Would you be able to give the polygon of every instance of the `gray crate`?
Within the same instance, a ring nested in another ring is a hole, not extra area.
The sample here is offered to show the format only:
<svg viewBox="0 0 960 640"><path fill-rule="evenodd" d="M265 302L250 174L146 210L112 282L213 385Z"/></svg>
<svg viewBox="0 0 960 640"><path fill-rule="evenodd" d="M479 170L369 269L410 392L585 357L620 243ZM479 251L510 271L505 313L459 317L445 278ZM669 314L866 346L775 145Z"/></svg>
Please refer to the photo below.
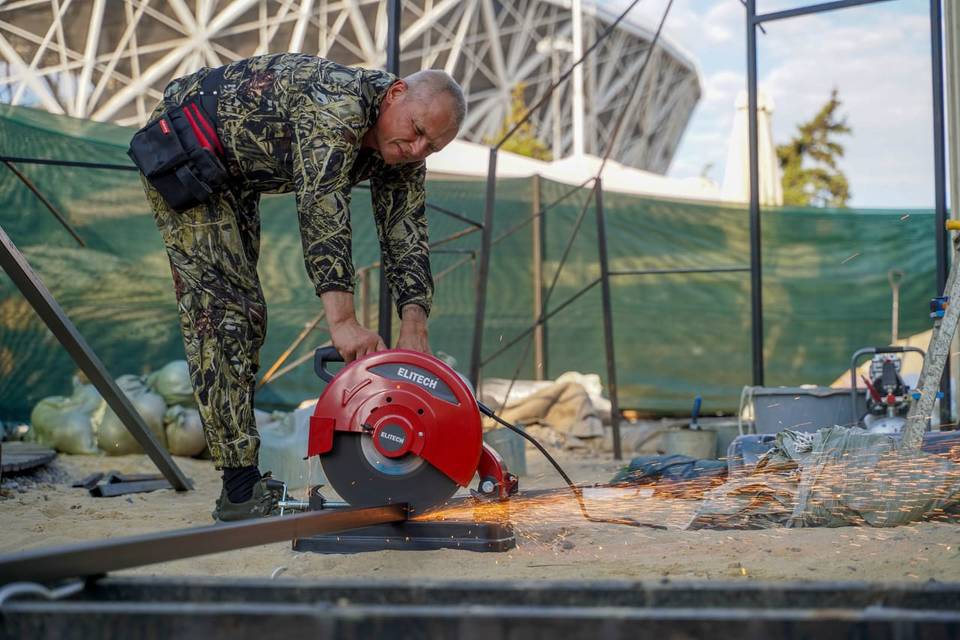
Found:
<svg viewBox="0 0 960 640"><path fill-rule="evenodd" d="M836 425L853 426L866 411L863 393L858 393L856 415L852 409L849 388L812 387L750 387L748 392L752 398L748 404L752 405L756 433L776 433L787 429L806 432L814 432L822 428Z"/></svg>

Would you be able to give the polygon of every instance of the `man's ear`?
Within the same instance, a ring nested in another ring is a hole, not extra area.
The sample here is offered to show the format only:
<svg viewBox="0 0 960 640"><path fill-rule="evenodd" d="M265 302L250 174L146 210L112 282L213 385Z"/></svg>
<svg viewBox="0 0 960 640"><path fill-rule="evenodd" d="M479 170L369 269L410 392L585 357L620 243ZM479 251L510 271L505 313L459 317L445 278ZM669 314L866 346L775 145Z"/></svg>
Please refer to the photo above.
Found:
<svg viewBox="0 0 960 640"><path fill-rule="evenodd" d="M405 94L409 87L409 86L403 79L398 79L389 87L386 96L389 103L392 103L401 98Z"/></svg>

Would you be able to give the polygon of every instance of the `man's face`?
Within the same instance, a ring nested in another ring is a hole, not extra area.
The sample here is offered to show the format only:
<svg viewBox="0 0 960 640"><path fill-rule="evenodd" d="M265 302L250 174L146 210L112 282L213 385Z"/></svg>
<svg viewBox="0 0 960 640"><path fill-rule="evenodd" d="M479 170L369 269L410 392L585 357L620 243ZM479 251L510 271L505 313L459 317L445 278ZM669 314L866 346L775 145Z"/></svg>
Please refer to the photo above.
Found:
<svg viewBox="0 0 960 640"><path fill-rule="evenodd" d="M439 94L432 99L422 100L413 95L404 81L399 80L390 87L381 105L381 111L374 129L376 146L385 163L389 165L422 161L430 154L440 150L456 137L457 132L452 99L445 93Z"/></svg>

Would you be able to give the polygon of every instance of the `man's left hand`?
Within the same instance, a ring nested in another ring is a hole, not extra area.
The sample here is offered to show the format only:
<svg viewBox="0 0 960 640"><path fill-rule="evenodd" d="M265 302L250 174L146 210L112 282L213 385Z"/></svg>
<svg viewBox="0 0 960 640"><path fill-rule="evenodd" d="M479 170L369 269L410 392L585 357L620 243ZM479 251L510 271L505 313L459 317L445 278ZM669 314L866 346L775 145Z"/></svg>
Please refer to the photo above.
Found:
<svg viewBox="0 0 960 640"><path fill-rule="evenodd" d="M402 308L401 325L398 339L395 348L406 349L431 354L428 338L427 323L427 316L423 308L415 304L408 304Z"/></svg>

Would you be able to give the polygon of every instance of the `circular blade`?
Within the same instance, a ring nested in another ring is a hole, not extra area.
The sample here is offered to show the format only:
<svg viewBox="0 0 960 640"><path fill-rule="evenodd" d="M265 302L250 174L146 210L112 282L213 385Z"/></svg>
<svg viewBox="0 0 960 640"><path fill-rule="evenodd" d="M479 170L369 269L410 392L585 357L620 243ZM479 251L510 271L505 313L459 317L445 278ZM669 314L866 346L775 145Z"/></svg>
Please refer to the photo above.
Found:
<svg viewBox="0 0 960 640"><path fill-rule="evenodd" d="M369 436L353 432L335 432L332 450L328 454L321 456L321 464L327 480L340 497L353 506L372 506L395 503L408 503L411 514L419 514L448 500L458 490L458 484L423 459L413 454L394 459L384 457L375 449Z"/></svg>

